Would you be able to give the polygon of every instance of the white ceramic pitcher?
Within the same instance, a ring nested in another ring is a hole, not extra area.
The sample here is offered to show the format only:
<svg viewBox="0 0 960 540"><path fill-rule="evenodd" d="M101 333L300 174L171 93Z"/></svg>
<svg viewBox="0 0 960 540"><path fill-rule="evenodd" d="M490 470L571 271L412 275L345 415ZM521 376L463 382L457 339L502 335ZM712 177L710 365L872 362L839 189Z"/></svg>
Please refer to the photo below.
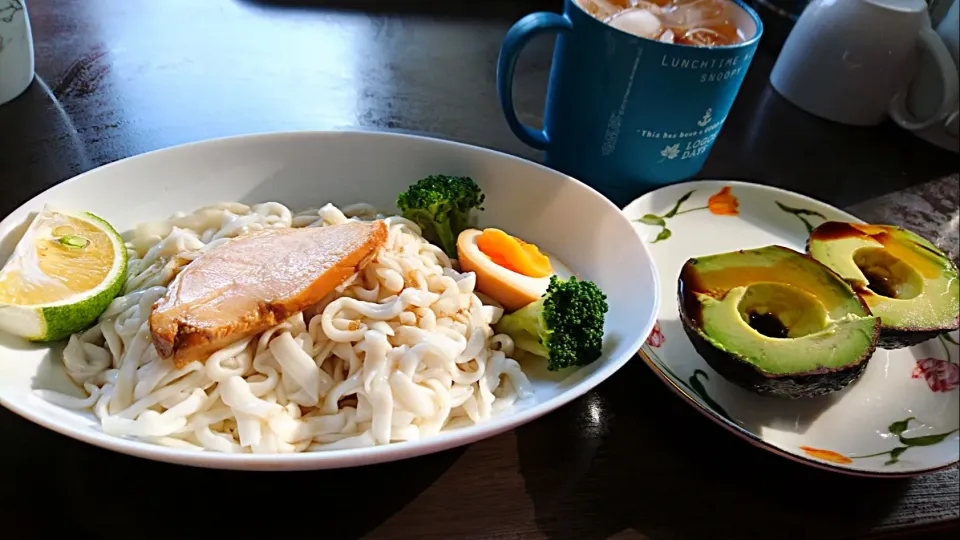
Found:
<svg viewBox="0 0 960 540"><path fill-rule="evenodd" d="M925 128L941 121L950 114L958 95L958 74L954 60L940 36L933 30L925 0L813 0L802 14L786 42L771 74L771 83L782 96L808 112L838 122L855 125L878 125L891 115L902 127L913 130ZM913 77L921 51L933 60L937 75L935 83L942 89L942 97L926 116L918 118L904 113L904 92Z"/></svg>
<svg viewBox="0 0 960 540"><path fill-rule="evenodd" d="M32 35L25 3L21 0L0 0L0 105L12 100L23 92L32 82L34 75L34 53Z"/></svg>

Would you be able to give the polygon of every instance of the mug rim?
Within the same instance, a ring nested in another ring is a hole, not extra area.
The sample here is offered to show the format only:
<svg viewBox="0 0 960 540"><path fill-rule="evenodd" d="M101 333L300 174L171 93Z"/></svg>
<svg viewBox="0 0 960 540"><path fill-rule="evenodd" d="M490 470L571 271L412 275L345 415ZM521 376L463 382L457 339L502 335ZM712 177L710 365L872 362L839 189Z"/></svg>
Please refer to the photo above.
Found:
<svg viewBox="0 0 960 540"><path fill-rule="evenodd" d="M585 10L577 0L565 0L565 4L572 5L588 18L598 23L611 30L634 39L655 43L666 46L673 46L694 49L717 50L732 50L755 45L761 38L764 30L762 21L756 11L746 4L744 0L725 0L734 4L745 12L753 21L756 27L756 31L752 37L736 44L711 46L703 46L663 42L629 33L609 25L596 18Z"/></svg>

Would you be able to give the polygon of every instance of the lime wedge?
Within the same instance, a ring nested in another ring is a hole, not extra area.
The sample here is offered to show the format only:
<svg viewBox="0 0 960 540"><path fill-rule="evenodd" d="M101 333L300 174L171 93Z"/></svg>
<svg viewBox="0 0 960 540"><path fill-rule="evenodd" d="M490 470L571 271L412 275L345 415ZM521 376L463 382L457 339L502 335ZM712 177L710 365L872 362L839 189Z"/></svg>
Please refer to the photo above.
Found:
<svg viewBox="0 0 960 540"><path fill-rule="evenodd" d="M127 255L122 238L110 224L93 214L61 211L45 207L33 221L8 261L0 271L0 330L34 341L52 341L62 339L91 325L121 291L125 280Z"/></svg>

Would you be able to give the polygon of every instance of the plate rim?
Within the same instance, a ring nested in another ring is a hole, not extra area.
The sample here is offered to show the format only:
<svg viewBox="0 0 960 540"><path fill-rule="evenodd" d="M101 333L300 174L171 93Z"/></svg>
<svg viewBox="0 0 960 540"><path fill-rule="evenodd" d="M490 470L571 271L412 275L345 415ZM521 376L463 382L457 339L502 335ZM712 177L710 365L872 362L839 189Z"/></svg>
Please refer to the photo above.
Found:
<svg viewBox="0 0 960 540"><path fill-rule="evenodd" d="M648 357L641 344L637 354L670 389L690 405L713 421L752 445L793 461L817 468L850 476L874 478L906 478L930 474L956 466L960 462L960 458L939 466L905 471L895 471L887 472L848 468L789 452L763 439L754 433L724 418L720 414L698 402L675 382ZM660 191L678 186L714 185L721 184L734 187L739 186L771 193L783 193L829 209L849 218L854 223L867 223L856 216L825 202L806 195L783 188L741 180L726 180L710 178L704 178L665 185L646 193L628 203L623 210L626 216L627 209L651 197Z"/></svg>
<svg viewBox="0 0 960 540"><path fill-rule="evenodd" d="M90 428L76 428L69 425L60 425L35 412L39 408L17 406L0 395L0 405L22 418L61 435L107 450L149 460L193 467L227 470L294 471L340 469L404 460L460 447L493 437L527 424L568 404L586 394L611 377L635 357L635 353L624 353L620 359L616 358L551 399L502 417L499 423L495 417L481 424L439 433L416 441L404 441L361 448L331 450L320 452L257 454L233 454L172 448L127 438L107 435ZM636 334L636 338L623 344L628 351L637 351L652 330L661 304L659 274L649 248L626 217L615 204L584 182L534 161L494 149L427 135L364 130L281 130L246 133L187 142L129 156L86 171L50 186L19 205L0 221L1 226L11 214L24 207L36 204L51 190L111 167L163 153L174 153L198 146L210 146L212 150L219 146L266 139L348 137L414 140L420 143L454 147L486 155L496 159L518 162L564 178L595 194L600 201L626 221L650 261L653 292L652 296L653 316Z"/></svg>

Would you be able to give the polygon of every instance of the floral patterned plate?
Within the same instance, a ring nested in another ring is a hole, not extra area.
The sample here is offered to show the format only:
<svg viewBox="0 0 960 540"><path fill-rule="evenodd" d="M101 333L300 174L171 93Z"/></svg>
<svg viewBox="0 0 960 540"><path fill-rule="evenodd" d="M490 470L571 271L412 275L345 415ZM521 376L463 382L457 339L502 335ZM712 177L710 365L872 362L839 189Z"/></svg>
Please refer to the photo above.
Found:
<svg viewBox="0 0 960 540"><path fill-rule="evenodd" d="M677 279L682 264L691 257L778 244L803 252L809 231L824 220L862 222L853 216L816 200L778 189L740 182L702 181L670 185L641 197L623 210L649 245L660 275L662 301L657 324L639 354L679 395L717 422L756 445L810 465L849 474L886 477L909 476L933 471L956 464L960 450L960 386L958 333L954 332L907 349L893 350L878 349L860 380L839 392L818 398L791 400L760 396L737 387L713 371L694 349L683 330L676 303Z"/></svg>

